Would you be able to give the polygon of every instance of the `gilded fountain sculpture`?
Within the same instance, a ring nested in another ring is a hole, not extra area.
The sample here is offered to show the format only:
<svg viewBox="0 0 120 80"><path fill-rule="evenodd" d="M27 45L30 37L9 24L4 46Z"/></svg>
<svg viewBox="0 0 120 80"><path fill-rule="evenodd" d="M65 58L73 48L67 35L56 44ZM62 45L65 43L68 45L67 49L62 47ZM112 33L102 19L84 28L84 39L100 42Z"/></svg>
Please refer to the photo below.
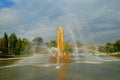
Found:
<svg viewBox="0 0 120 80"><path fill-rule="evenodd" d="M52 57L51 57L50 61L55 62L57 62L58 57L59 58L59 62L64 63L68 62L72 62L72 61L69 56L69 53L66 53L64 50L64 32L62 27L60 26L57 31L57 46L58 52L53 53Z"/></svg>

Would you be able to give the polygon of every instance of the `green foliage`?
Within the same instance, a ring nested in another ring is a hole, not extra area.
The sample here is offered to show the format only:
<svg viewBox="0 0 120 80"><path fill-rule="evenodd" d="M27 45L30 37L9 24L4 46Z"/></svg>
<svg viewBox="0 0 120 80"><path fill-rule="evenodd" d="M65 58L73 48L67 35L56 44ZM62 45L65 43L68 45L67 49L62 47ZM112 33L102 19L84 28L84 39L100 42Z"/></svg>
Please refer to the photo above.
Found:
<svg viewBox="0 0 120 80"><path fill-rule="evenodd" d="M32 40L33 42L33 44L38 45L42 45L43 43L43 39L41 37L37 37Z"/></svg>
<svg viewBox="0 0 120 80"><path fill-rule="evenodd" d="M37 37L32 40L33 44L33 50L36 52L40 50L40 48L41 50L43 45L43 41L42 37Z"/></svg>
<svg viewBox="0 0 120 80"><path fill-rule="evenodd" d="M99 46L98 50L101 52L105 52L105 47L103 46Z"/></svg>
<svg viewBox="0 0 120 80"><path fill-rule="evenodd" d="M20 38L17 40L16 47L16 51L15 55L20 55L21 53L22 50L23 52L22 41Z"/></svg>
<svg viewBox="0 0 120 80"><path fill-rule="evenodd" d="M120 40L117 40L114 44L115 51L116 51L120 52Z"/></svg>
<svg viewBox="0 0 120 80"><path fill-rule="evenodd" d="M115 51L114 48L114 47L112 43L107 43L105 47L105 51L108 53L113 53Z"/></svg>
<svg viewBox="0 0 120 80"><path fill-rule="evenodd" d="M29 39L23 38L22 43L22 50L21 51L25 53L29 53L29 51L31 48L31 43L27 40Z"/></svg>
<svg viewBox="0 0 120 80"><path fill-rule="evenodd" d="M64 48L65 52L69 53L72 52L72 44L71 46L68 42L64 42ZM46 44L49 48L53 47L57 47L57 43L56 40L51 40L51 41L46 43Z"/></svg>
<svg viewBox="0 0 120 80"><path fill-rule="evenodd" d="M55 40L51 40L49 43L49 47L57 47L57 42Z"/></svg>
<svg viewBox="0 0 120 80"><path fill-rule="evenodd" d="M120 52L120 40L118 40L114 43L112 43L108 42L105 46L100 46L99 49L100 52L112 53L116 52Z"/></svg>
<svg viewBox="0 0 120 80"><path fill-rule="evenodd" d="M4 33L4 35L2 39L1 38L0 42L1 40L0 45L2 53L1 55L4 56L8 54L8 37L7 33Z"/></svg>
<svg viewBox="0 0 120 80"><path fill-rule="evenodd" d="M72 45L71 45L67 42L64 43L64 48L65 52L69 53L72 52Z"/></svg>
<svg viewBox="0 0 120 80"><path fill-rule="evenodd" d="M53 47L57 47L57 43L56 40L51 40L50 42L46 42L46 46L50 47L49 48Z"/></svg>
<svg viewBox="0 0 120 80"><path fill-rule="evenodd" d="M9 37L9 54L14 55L16 53L16 49L17 37L15 33L12 33Z"/></svg>
<svg viewBox="0 0 120 80"><path fill-rule="evenodd" d="M0 37L0 57L9 57L17 55L20 55L24 53L28 53L28 51L31 47L30 48L30 43L27 39L23 38L25 39L17 38L17 37L15 33L10 34L10 36L7 35L7 33L4 33L4 35L1 39Z"/></svg>

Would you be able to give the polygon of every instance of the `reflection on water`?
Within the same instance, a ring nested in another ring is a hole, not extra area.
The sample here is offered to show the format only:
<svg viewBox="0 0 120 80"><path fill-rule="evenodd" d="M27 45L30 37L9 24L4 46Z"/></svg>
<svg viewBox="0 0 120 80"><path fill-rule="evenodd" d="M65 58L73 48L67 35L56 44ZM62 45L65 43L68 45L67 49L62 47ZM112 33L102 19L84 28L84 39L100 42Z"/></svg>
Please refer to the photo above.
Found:
<svg viewBox="0 0 120 80"><path fill-rule="evenodd" d="M117 62L106 62L102 64L95 64L81 63L77 63L63 64L60 69L56 69L55 66L46 67L40 66L41 67L37 66L26 65L22 66L16 66L10 67L0 68L0 80L120 80L120 62L118 61L119 62L115 61Z"/></svg>
<svg viewBox="0 0 120 80"><path fill-rule="evenodd" d="M14 64L19 60L1 60L0 62L0 66L7 66L13 64Z"/></svg>
<svg viewBox="0 0 120 80"><path fill-rule="evenodd" d="M37 54L29 58L26 58L22 60L12 60L0 61L0 80L120 80L120 60L118 59L106 56L83 56L79 58L75 58L75 62L71 63L60 63L60 68L58 69L56 69L56 64L52 63L48 63L45 61L49 60L49 56L40 54Z"/></svg>
<svg viewBox="0 0 120 80"><path fill-rule="evenodd" d="M67 75L67 70L69 63L67 63L63 65L60 70L58 74L58 80L65 80Z"/></svg>

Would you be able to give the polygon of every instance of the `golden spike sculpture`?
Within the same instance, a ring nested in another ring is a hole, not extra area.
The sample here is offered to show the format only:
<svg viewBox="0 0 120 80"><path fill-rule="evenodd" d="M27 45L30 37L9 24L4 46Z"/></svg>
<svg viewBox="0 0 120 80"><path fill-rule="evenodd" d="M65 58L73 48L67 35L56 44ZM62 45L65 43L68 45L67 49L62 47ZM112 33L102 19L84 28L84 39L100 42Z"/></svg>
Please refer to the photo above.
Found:
<svg viewBox="0 0 120 80"><path fill-rule="evenodd" d="M58 28L57 35L57 47L60 52L60 57L59 55L60 59L60 62L70 62L71 61L68 55L64 50L64 32L62 27L61 26ZM54 53L51 59L49 59L53 62L56 62L58 55L58 53Z"/></svg>
<svg viewBox="0 0 120 80"><path fill-rule="evenodd" d="M57 48L59 49L61 53L64 52L64 33L62 27L59 27L57 33Z"/></svg>

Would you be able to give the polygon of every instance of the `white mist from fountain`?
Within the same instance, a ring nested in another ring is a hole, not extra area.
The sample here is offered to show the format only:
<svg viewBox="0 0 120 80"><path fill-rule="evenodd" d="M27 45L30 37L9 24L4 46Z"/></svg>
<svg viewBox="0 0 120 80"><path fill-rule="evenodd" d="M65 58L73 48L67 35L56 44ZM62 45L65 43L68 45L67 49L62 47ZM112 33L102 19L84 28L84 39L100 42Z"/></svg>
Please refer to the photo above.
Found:
<svg viewBox="0 0 120 80"><path fill-rule="evenodd" d="M70 42L74 47L72 50L72 51L71 55L74 56L74 60L79 59L79 55L78 48L76 43L76 39L74 35L74 33L70 27L66 27L69 29L68 32L69 30L68 34L70 37L69 42L70 40Z"/></svg>
<svg viewBox="0 0 120 80"><path fill-rule="evenodd" d="M77 46L76 42L76 38L74 32L71 28L72 27L68 27L67 29L69 32L70 39L69 37L70 40L68 41L73 42L71 43L75 46L73 50L73 53L70 54L74 57L70 58L73 59L75 63L89 63L96 64L100 64L106 61L120 61L118 59L111 57L107 55L102 55L105 57L101 57L100 54L99 50L98 52L98 47L94 45L95 46L95 50L88 50L86 47L86 45L84 45L79 48ZM79 51L79 49L82 49L82 51Z"/></svg>
<svg viewBox="0 0 120 80"><path fill-rule="evenodd" d="M56 65L57 63L56 69L59 69L60 67L60 56L61 52L59 50L58 52L57 62Z"/></svg>
<svg viewBox="0 0 120 80"><path fill-rule="evenodd" d="M60 67L60 56L61 52L57 49L59 48L53 47L48 50L48 53L51 57L54 53L58 53L56 64L56 69L59 69ZM48 66L54 63L47 63L49 64L45 65L45 66L49 65Z"/></svg>

